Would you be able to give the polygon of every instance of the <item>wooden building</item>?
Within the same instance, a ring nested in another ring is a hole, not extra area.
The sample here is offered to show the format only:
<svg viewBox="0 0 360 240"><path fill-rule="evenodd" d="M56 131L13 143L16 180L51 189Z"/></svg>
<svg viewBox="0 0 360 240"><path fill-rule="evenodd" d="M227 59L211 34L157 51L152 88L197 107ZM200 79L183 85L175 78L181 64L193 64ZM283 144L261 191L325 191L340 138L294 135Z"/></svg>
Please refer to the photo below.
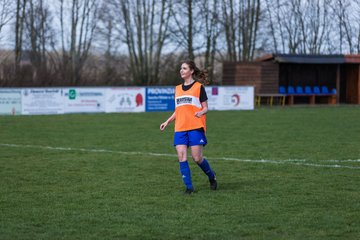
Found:
<svg viewBox="0 0 360 240"><path fill-rule="evenodd" d="M264 95L279 94L280 88L285 89L298 87L302 89L308 88L309 89L326 87L330 93L334 95L337 103L360 104L360 55L310 55L276 54L272 54L261 57L253 62L236 62L238 63L226 62L223 63L223 85L232 85L255 86L255 95ZM300 94L294 96L300 96Z"/></svg>

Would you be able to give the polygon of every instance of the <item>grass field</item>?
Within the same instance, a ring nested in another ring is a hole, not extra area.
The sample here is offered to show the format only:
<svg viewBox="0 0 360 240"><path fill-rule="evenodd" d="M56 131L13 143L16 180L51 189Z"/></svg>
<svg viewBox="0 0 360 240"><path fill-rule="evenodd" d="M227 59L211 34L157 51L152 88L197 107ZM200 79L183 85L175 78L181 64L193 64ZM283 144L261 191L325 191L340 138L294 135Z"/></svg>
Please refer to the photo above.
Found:
<svg viewBox="0 0 360 240"><path fill-rule="evenodd" d="M159 132L159 124L168 117L169 113L112 114L41 116L0 116L0 239L360 239L360 108L355 106L326 107L261 108L253 111L213 111L208 114L208 144L204 152L217 175L220 188L215 193L209 190L207 178L194 163L190 162L194 185L197 192L191 196L182 195L184 190L172 142L173 128L172 124L165 132Z"/></svg>

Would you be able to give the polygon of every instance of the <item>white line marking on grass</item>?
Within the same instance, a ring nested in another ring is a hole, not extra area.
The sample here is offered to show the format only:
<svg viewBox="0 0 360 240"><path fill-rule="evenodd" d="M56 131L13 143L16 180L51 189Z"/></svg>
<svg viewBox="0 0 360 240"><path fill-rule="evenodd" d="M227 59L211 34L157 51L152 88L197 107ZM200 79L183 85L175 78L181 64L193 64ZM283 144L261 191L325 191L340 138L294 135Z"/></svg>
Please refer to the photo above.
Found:
<svg viewBox="0 0 360 240"><path fill-rule="evenodd" d="M6 147L25 148L30 148L50 150L65 151L79 151L84 152L107 153L111 153L127 155L142 155L153 156L174 157L178 156L175 154L154 153L148 152L133 152L119 151L103 149L92 149L78 148L54 147L48 146L30 145L8 144L4 143L0 143L0 146ZM215 160L236 161L240 162L257 163L283 164L303 166L307 166L323 168L337 168L356 169L360 169L360 167L343 165L335 164L324 164L306 163L310 160L302 159L275 160L270 160L262 159L258 160L252 159L244 159L225 157L217 158L213 158L209 157L210 159ZM346 160L322 160L320 161L341 163L348 162L360 162L360 159L355 159L353 160L350 159Z"/></svg>
<svg viewBox="0 0 360 240"><path fill-rule="evenodd" d="M339 168L356 169L360 169L360 167L350 166L334 164L327 164L329 165L324 164L306 163L307 160L301 160L301 161L289 159L290 160L264 160L266 159L259 160L243 159L231 158L227 158L223 157L225 158L212 158L210 159L217 160L236 161L242 162L261 163L283 164L295 165L302 166L307 166L325 168ZM341 160L337 160L340 162L341 162Z"/></svg>
<svg viewBox="0 0 360 240"><path fill-rule="evenodd" d="M346 160L326 160L324 161L331 162L341 162L339 163L344 162L360 162L360 159L348 159Z"/></svg>
<svg viewBox="0 0 360 240"><path fill-rule="evenodd" d="M103 149L94 149L76 148L56 147L47 146L31 145L8 144L5 143L0 143L0 146L10 147L23 148L32 148L49 150L68 151L77 151L86 152L105 153L114 153L128 155L141 155L160 156L177 157L177 155L173 154L152 153L150 151L149 153L143 152L134 152L118 151Z"/></svg>
<svg viewBox="0 0 360 240"><path fill-rule="evenodd" d="M212 158L210 159L219 160L237 161L250 162L257 162L261 163L265 162L274 163L278 163L280 161L284 163L293 162L305 162L308 160L302 159L297 159L279 160L268 160L262 159L258 160L244 159L235 158L225 157L221 157L219 158Z"/></svg>

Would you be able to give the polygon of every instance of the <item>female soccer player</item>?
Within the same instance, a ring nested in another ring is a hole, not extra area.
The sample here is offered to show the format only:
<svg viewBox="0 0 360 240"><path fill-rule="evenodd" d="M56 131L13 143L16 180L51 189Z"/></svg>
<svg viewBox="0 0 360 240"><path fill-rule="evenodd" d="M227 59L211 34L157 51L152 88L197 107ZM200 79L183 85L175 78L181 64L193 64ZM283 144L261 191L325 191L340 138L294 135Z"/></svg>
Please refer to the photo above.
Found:
<svg viewBox="0 0 360 240"><path fill-rule="evenodd" d="M184 81L183 83L175 87L175 111L165 122L160 125L160 130L163 131L170 122L175 121L174 145L176 149L180 166L180 170L183 181L186 186L185 194L191 194L195 191L192 182L190 169L187 160L187 148L190 147L192 158L208 177L210 184L210 189L215 190L217 189L217 183L215 174L212 170L207 160L203 156L203 147L208 143L205 135L206 129L206 114L208 110L207 96L203 84L205 84L207 80L207 74L203 71L199 70L193 61L184 61L181 66L180 73L181 77Z"/></svg>

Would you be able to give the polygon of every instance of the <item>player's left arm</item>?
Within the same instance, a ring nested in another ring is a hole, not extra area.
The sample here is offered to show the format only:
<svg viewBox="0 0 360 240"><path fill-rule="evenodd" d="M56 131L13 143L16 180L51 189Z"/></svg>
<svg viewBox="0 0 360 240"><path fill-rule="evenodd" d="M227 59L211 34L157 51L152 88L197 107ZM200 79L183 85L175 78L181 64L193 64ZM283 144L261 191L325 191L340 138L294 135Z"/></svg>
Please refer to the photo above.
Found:
<svg viewBox="0 0 360 240"><path fill-rule="evenodd" d="M201 103L202 108L201 111L196 112L195 115L197 117L201 117L201 116L206 114L208 111L208 102L206 101L202 102Z"/></svg>
<svg viewBox="0 0 360 240"><path fill-rule="evenodd" d="M195 113L196 118L197 117L200 117L208 112L208 101L207 103L208 98L204 86L201 86L200 91L200 95L199 99L201 103L202 108L201 109L201 110Z"/></svg>

